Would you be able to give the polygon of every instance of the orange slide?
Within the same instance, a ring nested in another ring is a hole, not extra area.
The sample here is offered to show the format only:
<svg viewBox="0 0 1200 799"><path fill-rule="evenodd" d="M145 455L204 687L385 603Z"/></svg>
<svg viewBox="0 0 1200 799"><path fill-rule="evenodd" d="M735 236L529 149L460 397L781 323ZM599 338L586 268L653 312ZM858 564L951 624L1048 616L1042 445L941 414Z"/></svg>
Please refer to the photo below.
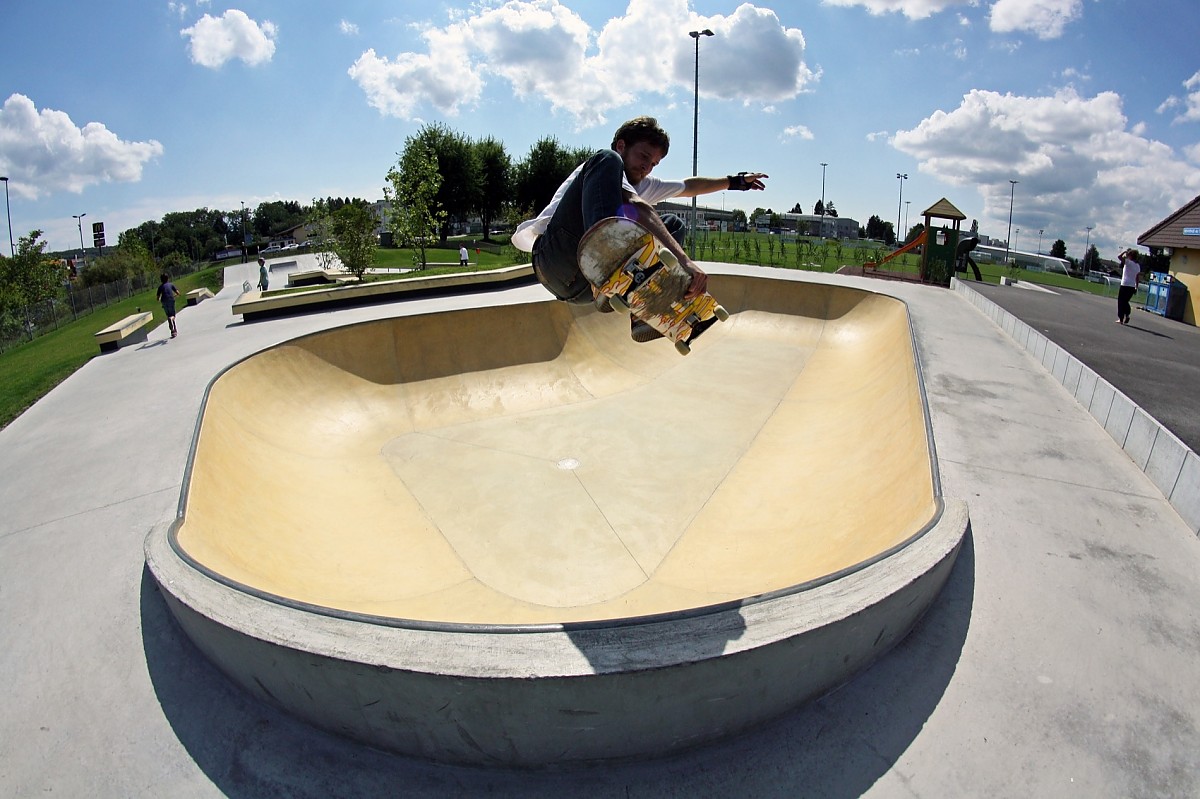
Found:
<svg viewBox="0 0 1200 799"><path fill-rule="evenodd" d="M927 231L922 231L913 241L894 251L877 264L868 261L864 266L868 268L877 268L882 266L891 260L925 243Z"/></svg>

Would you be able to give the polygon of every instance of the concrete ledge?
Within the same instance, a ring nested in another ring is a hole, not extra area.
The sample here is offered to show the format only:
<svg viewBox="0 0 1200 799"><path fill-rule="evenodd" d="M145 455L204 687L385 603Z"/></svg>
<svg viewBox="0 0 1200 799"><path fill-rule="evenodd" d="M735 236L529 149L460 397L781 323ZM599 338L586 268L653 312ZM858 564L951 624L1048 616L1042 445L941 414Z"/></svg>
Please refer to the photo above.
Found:
<svg viewBox="0 0 1200 799"><path fill-rule="evenodd" d="M146 562L172 614L204 654L245 690L323 728L381 748L429 759L492 766L538 766L615 758L654 757L743 731L836 687L901 640L942 589L969 528L967 506L949 499L931 527L899 550L860 569L804 590L684 617L615 627L554 625L500 633L406 628L307 612L233 590L190 568L171 545L169 528L155 527L145 541Z"/></svg>
<svg viewBox="0 0 1200 799"><path fill-rule="evenodd" d="M188 306L194 306L206 299L210 299L215 296L211 290L204 287L200 287L187 292L186 297L186 302Z"/></svg>
<svg viewBox="0 0 1200 799"><path fill-rule="evenodd" d="M115 323L95 333L94 336L102 353L110 352L131 344L147 341L148 333L147 327L153 317L152 312L142 312L129 315Z"/></svg>
<svg viewBox="0 0 1200 799"><path fill-rule="evenodd" d="M526 264L487 271L413 278L360 284L355 283L301 292L264 297L260 291L247 291L233 303L232 312L248 321L258 318L357 304L395 300L432 294L485 290L535 281L532 265Z"/></svg>
<svg viewBox="0 0 1200 799"><path fill-rule="evenodd" d="M1194 532L1200 533L1200 457L1135 403L1085 365L1005 310L961 281L954 279L951 287L977 308L1034 357L1073 395L1156 486Z"/></svg>
<svg viewBox="0 0 1200 799"><path fill-rule="evenodd" d="M278 261L270 263L268 267L268 272L272 273L276 271L292 271L298 269L298 261L294 260L289 260L287 261Z"/></svg>

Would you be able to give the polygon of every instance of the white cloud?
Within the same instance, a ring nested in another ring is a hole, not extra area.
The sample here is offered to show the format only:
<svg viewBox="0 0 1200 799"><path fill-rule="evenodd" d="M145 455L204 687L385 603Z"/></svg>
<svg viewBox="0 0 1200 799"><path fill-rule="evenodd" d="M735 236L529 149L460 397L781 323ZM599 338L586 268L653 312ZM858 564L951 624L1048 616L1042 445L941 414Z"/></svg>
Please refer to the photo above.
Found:
<svg viewBox="0 0 1200 799"><path fill-rule="evenodd" d="M138 182L147 162L163 154L164 148L158 141L135 142L123 141L101 123L90 122L79 129L65 112L47 109L38 111L30 98L14 93L5 102L0 112L0 170L9 177L13 192L31 200L63 189L79 194L86 186L106 182Z"/></svg>
<svg viewBox="0 0 1200 799"><path fill-rule="evenodd" d="M205 14L194 26L181 30L181 35L190 39L190 56L193 63L215 69L234 59L239 59L252 66L270 61L275 51L276 26L268 21L257 23L240 10L229 9L220 18Z"/></svg>
<svg viewBox="0 0 1200 799"><path fill-rule="evenodd" d="M1032 34L1043 40L1059 38L1067 24L1078 18L1082 12L1082 0L998 0L992 5L989 18L991 30L998 33L1019 32Z"/></svg>
<svg viewBox="0 0 1200 799"><path fill-rule="evenodd" d="M815 138L810 129L803 125L796 125L785 128L781 134L780 139L785 142L797 138L804 140L812 140Z"/></svg>
<svg viewBox="0 0 1200 799"><path fill-rule="evenodd" d="M486 75L504 79L521 100L547 103L554 111L569 114L580 128L603 123L610 111L634 102L641 93L660 93L668 103L673 92L693 86L696 44L687 31L709 28L716 34L699 42L703 96L763 103L794 97L819 78L803 62L805 43L800 29L784 28L773 11L743 3L731 16L697 17L689 9L688 0L630 0L623 14L610 20L598 33L559 0L510 0L498 6L456 16L446 27L428 27L423 33L428 51L400 53L392 60L367 50L350 69L350 75L365 90L369 104L387 114L411 119L423 105L451 115L480 101Z"/></svg>
<svg viewBox="0 0 1200 799"><path fill-rule="evenodd" d="M991 4L989 16L991 31L999 33L1019 32L1032 34L1044 40L1061 37L1065 25L1080 17L1083 0L996 0ZM826 5L864 8L872 15L899 13L912 20L920 20L954 7L972 7L980 5L980 0L821 0ZM959 13L959 25L970 26L970 21L966 15Z"/></svg>
<svg viewBox="0 0 1200 799"><path fill-rule="evenodd" d="M972 6L977 4L977 0L821 0L824 4L828 5L848 7L853 6L861 6L874 16L892 12L898 12L910 19L924 19L951 7L960 6Z"/></svg>
<svg viewBox="0 0 1200 799"><path fill-rule="evenodd" d="M1183 109L1175 118L1171 124L1200 121L1200 72L1199 70L1182 84L1189 92L1185 98L1180 98L1176 96L1170 96L1157 108L1157 112L1161 114L1173 109L1182 107Z"/></svg>
<svg viewBox="0 0 1200 799"><path fill-rule="evenodd" d="M978 190L984 198L984 215L997 224L1007 217L1012 180L1018 180L1014 226L1044 229L1063 239L1093 224L1092 239L1114 247L1133 241L1146 228L1200 193L1200 171L1163 143L1144 137L1144 125L1128 126L1120 97L1111 91L1085 98L1069 87L1049 96L1027 97L975 89L963 97L961 104L951 112L937 111L910 130L896 132L892 145L920 161L920 170L950 184Z"/></svg>
<svg viewBox="0 0 1200 799"><path fill-rule="evenodd" d="M351 36L357 36L359 33L359 29L358 25L344 19L339 22L339 29L341 33Z"/></svg>

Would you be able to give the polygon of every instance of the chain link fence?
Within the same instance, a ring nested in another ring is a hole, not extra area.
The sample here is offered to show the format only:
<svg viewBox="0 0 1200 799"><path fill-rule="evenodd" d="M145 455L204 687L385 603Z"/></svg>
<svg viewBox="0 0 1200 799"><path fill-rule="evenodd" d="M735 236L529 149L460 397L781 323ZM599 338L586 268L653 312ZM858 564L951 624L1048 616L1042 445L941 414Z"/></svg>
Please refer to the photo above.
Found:
<svg viewBox="0 0 1200 799"><path fill-rule="evenodd" d="M52 332L97 310L129 298L136 294L159 284L159 273L138 275L109 283L88 287L68 286L61 289L58 296L29 305L18 307L0 319L0 353L45 334ZM196 271L198 264L185 264L180 266L163 268L173 279Z"/></svg>

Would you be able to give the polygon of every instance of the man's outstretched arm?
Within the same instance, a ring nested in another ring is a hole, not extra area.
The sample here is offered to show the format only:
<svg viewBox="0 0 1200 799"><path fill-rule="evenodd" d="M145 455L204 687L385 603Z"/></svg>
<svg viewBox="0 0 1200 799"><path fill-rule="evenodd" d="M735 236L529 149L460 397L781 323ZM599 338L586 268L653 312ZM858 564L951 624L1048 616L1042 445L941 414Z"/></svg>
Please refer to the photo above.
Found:
<svg viewBox="0 0 1200 799"><path fill-rule="evenodd" d="M686 178L684 182L684 190L677 196L686 197L692 197L727 190L765 190L764 179L770 177L763 173L742 172L735 175L724 177L703 177L697 176Z"/></svg>

